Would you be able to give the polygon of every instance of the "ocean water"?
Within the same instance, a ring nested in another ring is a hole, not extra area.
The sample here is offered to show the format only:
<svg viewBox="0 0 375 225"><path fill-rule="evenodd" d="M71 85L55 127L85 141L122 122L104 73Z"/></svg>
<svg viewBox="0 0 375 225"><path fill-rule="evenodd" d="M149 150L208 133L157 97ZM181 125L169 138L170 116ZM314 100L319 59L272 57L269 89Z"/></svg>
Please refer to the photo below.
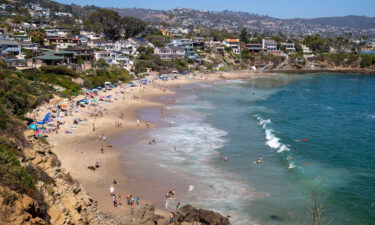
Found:
<svg viewBox="0 0 375 225"><path fill-rule="evenodd" d="M321 194L326 219L335 225L353 224L360 225L375 224L375 76L365 75L321 74L323 75L282 75L262 77L253 80L227 81L190 85L179 89L181 95L173 97L175 102L165 108L163 115L156 115L163 126L146 132L141 138L145 141L132 146L134 159L137 153L142 160L148 162L149 169L161 171L159 175L150 177L156 187L158 182L167 180L169 184L180 181L178 199L165 201L165 208L173 209L177 202L213 209L225 215L229 215L233 224L243 225L252 224L280 225L299 224L311 224L309 209L311 205L308 195L313 191ZM156 138L157 144L149 145L143 142ZM264 164L253 163L260 157L264 157Z"/></svg>

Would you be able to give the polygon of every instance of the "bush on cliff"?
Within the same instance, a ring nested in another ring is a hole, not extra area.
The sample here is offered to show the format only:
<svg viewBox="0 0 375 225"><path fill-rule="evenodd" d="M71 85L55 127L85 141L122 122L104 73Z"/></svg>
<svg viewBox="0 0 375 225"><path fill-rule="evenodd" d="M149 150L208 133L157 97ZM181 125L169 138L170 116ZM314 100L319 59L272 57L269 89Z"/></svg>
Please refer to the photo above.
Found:
<svg viewBox="0 0 375 225"><path fill-rule="evenodd" d="M0 184L20 193L29 193L35 190L35 184L32 178L28 173L28 172L20 163L16 156L11 150L11 149L3 145L0 145Z"/></svg>

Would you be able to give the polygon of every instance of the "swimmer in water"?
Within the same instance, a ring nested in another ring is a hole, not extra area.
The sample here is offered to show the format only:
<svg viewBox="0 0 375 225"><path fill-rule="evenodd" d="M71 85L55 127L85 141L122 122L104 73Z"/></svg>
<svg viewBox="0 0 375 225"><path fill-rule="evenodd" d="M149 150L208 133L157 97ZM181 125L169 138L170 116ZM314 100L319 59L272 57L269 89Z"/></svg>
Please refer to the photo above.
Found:
<svg viewBox="0 0 375 225"><path fill-rule="evenodd" d="M259 159L255 162L258 164L262 164L264 162L263 157L259 157Z"/></svg>

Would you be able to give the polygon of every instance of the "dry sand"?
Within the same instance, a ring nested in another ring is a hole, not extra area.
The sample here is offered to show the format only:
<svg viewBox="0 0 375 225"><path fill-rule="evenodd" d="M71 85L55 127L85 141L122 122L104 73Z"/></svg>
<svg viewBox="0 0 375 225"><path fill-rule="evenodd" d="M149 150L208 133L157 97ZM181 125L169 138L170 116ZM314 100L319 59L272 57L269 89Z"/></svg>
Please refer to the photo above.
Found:
<svg viewBox="0 0 375 225"><path fill-rule="evenodd" d="M53 150L57 155L61 162L63 167L71 174L73 178L79 181L85 190L94 200L98 201L98 207L101 211L111 213L114 217L131 209L124 204L118 208L113 207L110 195L109 190L114 178L118 179L119 184L114 186L116 190L115 193L121 196L121 202L125 204L127 192L127 184L126 173L121 156L126 156L126 146L124 146L125 153L111 146L110 140L113 135L132 129L147 129L145 125L145 121L140 121L140 126L138 127L136 122L137 118L136 112L143 107L161 106L161 103L151 101L155 96L170 95L175 94L168 88L195 82L201 82L218 80L223 79L244 79L265 74L254 73L243 71L241 72L219 73L204 75L199 75L194 78L188 79L192 76L187 75L175 80L163 81L156 81L155 87L151 85L145 86L142 93L141 87L128 88L125 94L120 93L118 87L104 94L107 95L112 95L114 100L112 103L106 103L102 105L107 110L103 117L92 117L87 108L79 108L79 111L71 116L65 117L61 120L67 123L61 127L58 134L51 134L48 138L49 143L53 146ZM94 171L88 169L88 166L93 166L98 159L102 166L98 169ZM81 123L77 126L72 123L74 118L87 119L87 122ZM43 106L38 109L40 117L49 111ZM108 138L108 142L104 142L97 137L103 133ZM119 121L123 124L122 128L115 128L115 121ZM122 112L125 115L123 119L118 118ZM104 154L101 153L100 148L103 144L104 150ZM68 130L72 131L72 134L64 134ZM81 99L84 97L79 95L75 100ZM141 204L147 202L141 197ZM140 99L132 99L135 94ZM93 131L93 123L95 123L95 131ZM165 215L166 212L158 212ZM155 123L150 126L155 127ZM75 125L77 129L72 129ZM100 95L104 95L101 91Z"/></svg>

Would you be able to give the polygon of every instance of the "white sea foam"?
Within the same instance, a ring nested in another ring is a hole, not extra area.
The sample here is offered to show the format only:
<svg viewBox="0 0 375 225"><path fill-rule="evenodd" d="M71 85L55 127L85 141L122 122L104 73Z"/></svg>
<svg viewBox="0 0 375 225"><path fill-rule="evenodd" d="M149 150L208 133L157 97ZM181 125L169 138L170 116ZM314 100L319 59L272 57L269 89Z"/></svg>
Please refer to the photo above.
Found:
<svg viewBox="0 0 375 225"><path fill-rule="evenodd" d="M267 127L272 123L270 119L263 119L261 116L257 115L252 115L257 118L258 122L258 125L262 127L263 128L265 132L266 144L270 147L274 149L277 149L277 152L280 153L287 151L290 151L290 148L286 145L281 142L280 143L280 138L279 138L273 133L279 133Z"/></svg>
<svg viewBox="0 0 375 225"><path fill-rule="evenodd" d="M290 150L286 145L282 144L280 148L277 152L280 153L286 151L290 151Z"/></svg>

